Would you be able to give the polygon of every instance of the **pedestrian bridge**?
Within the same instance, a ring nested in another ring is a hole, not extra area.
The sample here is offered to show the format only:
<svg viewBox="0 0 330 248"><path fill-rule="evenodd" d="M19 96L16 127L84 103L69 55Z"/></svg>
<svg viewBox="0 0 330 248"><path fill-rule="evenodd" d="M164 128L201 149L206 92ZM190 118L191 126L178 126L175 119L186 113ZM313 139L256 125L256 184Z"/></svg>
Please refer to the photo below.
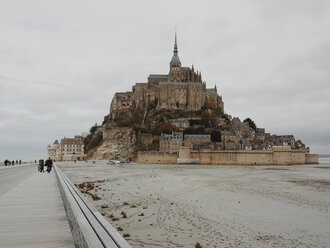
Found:
<svg viewBox="0 0 330 248"><path fill-rule="evenodd" d="M34 163L33 165L6 167L0 169L0 247L15 247L34 248L41 247L45 248L50 247L86 247L127 248L131 247L126 241L110 224L84 197L80 192L56 165L51 173L41 173L37 172L37 167Z"/></svg>

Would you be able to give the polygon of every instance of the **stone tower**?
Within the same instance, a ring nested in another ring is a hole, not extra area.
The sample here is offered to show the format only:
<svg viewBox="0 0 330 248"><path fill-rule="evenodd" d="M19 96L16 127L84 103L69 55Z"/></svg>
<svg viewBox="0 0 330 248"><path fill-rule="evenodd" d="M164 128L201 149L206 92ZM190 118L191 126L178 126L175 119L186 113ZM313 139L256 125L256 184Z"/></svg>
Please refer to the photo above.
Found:
<svg viewBox="0 0 330 248"><path fill-rule="evenodd" d="M175 32L175 38L174 49L172 58L170 62L170 64L169 79L168 77L169 82L181 82L182 80L182 72L181 63L178 55L177 36Z"/></svg>

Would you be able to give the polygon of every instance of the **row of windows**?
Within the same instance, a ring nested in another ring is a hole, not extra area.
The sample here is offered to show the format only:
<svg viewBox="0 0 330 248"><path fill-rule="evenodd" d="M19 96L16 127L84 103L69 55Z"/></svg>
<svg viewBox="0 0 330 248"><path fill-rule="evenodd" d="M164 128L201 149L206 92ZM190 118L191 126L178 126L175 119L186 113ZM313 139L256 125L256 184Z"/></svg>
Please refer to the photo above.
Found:
<svg viewBox="0 0 330 248"><path fill-rule="evenodd" d="M79 149L64 149L64 151L76 151L81 152L83 150Z"/></svg>

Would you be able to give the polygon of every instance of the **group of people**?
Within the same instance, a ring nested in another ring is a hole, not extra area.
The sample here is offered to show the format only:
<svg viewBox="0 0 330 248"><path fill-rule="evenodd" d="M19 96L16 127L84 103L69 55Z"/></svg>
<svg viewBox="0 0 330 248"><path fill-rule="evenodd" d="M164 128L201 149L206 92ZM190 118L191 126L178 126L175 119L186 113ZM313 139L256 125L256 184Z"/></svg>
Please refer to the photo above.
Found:
<svg viewBox="0 0 330 248"><path fill-rule="evenodd" d="M15 165L15 160L11 161L10 162L7 158L4 162L5 167L6 166L11 165ZM21 160L16 160L16 164L21 164Z"/></svg>
<svg viewBox="0 0 330 248"><path fill-rule="evenodd" d="M51 170L53 165L53 160L52 162L51 158L48 158L45 163L44 160L40 159L42 160L39 160L38 169L39 172L44 172L44 168L46 165L46 170L49 174Z"/></svg>

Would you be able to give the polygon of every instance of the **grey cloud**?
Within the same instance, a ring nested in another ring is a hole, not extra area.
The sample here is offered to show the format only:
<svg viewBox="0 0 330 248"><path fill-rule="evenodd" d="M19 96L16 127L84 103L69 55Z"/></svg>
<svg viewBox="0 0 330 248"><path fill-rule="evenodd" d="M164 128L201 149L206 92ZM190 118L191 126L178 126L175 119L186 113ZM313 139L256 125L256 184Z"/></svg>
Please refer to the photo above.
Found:
<svg viewBox="0 0 330 248"><path fill-rule="evenodd" d="M330 151L329 107L330 35L328 31L330 27L330 2L323 0L317 1L303 0L283 1L197 1L119 1L49 1L33 0L29 1L4 1L0 3L0 27L2 34L0 41L0 159L16 150L27 158L46 155L46 145L57 139L86 131L96 122L100 123L109 110L111 99L116 91L129 91L135 82L145 82L149 73L166 73L173 48L174 28L178 29L179 55L184 65L190 66L193 62L196 69L201 70L208 87L216 85L225 102L225 110L234 116L253 118L258 125L273 133L292 133L312 147L312 151L323 153Z"/></svg>

